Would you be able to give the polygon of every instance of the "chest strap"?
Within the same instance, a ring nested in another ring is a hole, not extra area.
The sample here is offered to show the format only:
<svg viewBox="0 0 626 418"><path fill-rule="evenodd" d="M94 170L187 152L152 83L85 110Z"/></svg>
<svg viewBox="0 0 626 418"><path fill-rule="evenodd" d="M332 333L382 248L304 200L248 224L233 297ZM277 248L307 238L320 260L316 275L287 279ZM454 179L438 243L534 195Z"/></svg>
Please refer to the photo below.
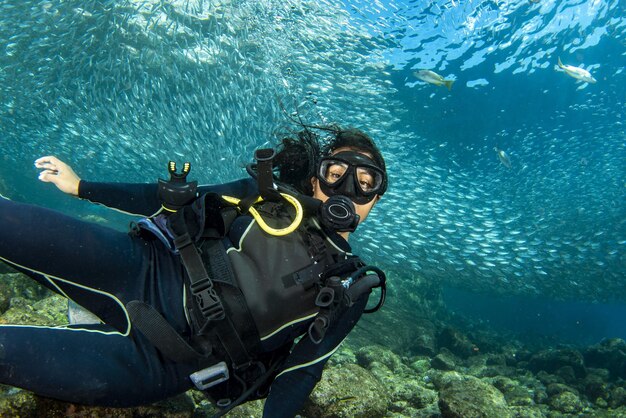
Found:
<svg viewBox="0 0 626 418"><path fill-rule="evenodd" d="M180 255L184 266L186 268L190 281L190 290L203 317L210 321L224 320L225 316L224 307L216 292L212 281L208 273L205 268L199 253L188 232L181 236L177 236L174 240L174 244Z"/></svg>
<svg viewBox="0 0 626 418"><path fill-rule="evenodd" d="M186 207L169 217L170 226L175 235L174 244L179 253L189 278L191 294L202 316L208 322L202 329L207 329L216 334L232 362L233 367L237 369L244 368L250 365L252 361L231 320L225 313L223 304L216 292L213 282L206 269L200 254L187 229L184 214Z"/></svg>

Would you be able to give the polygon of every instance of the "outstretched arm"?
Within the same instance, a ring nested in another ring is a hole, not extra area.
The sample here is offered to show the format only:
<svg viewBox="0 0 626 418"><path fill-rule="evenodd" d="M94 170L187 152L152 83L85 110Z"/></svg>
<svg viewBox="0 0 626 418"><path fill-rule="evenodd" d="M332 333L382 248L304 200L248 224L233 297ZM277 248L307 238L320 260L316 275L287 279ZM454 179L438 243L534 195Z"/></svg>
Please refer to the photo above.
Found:
<svg viewBox="0 0 626 418"><path fill-rule="evenodd" d="M157 195L157 184L101 183L83 181L69 165L54 156L45 156L35 160L35 166L42 170L39 175L40 181L52 183L63 192L96 203L134 215L148 216L156 212L161 207Z"/></svg>
<svg viewBox="0 0 626 418"><path fill-rule="evenodd" d="M65 193L133 215L144 216L150 216L157 212L162 207L158 195L158 183L114 183L94 182L82 180L66 163L53 156L44 156L35 161L35 166L43 171L38 175L41 181L53 183L58 188ZM239 198L243 198L258 192L256 182L250 178L219 185L204 185L198 187L198 194L212 192L222 195L227 195Z"/></svg>
<svg viewBox="0 0 626 418"><path fill-rule="evenodd" d="M162 203L158 195L158 183L141 184L121 183L103 183L80 180L78 197L132 214L144 216L151 216L161 209ZM220 195L226 195L238 198L243 198L258 193L257 183L251 178L247 178L223 184L209 185L199 185L197 192L198 196L207 193L216 193Z"/></svg>

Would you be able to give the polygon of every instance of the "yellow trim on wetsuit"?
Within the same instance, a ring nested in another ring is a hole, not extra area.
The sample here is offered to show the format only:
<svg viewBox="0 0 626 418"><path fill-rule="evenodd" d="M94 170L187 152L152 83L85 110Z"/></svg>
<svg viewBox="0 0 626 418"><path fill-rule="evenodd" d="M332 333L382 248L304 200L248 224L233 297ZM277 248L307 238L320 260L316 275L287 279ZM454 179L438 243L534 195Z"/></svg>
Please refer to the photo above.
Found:
<svg viewBox="0 0 626 418"><path fill-rule="evenodd" d="M64 328L65 326L54 327L46 326L39 326L10 324L0 326L29 327L55 329L66 329L74 331L84 331L98 333L106 335L119 335L126 336L130 335L131 329L131 321L125 306L117 297L110 293L83 285L72 281L48 274L42 272L19 264L3 257L0 257L0 259L9 264L32 272L42 276L62 293L67 299L72 300L54 281L57 281L78 287L99 294L109 297L115 301L120 307L124 313L127 324L125 332L111 331L112 332L89 329L75 328Z"/></svg>
<svg viewBox="0 0 626 418"><path fill-rule="evenodd" d="M276 379L281 376L281 375L298 369L307 367L317 363L333 355L341 345L345 339L345 337L336 347L324 355L313 360L309 362L296 365L293 366L284 370L277 375L275 379Z"/></svg>
<svg viewBox="0 0 626 418"><path fill-rule="evenodd" d="M260 338L261 341L263 341L270 338L278 333L284 329L294 324L308 320L317 316L318 312L313 313L307 316L295 319L294 320L284 324L269 334Z"/></svg>

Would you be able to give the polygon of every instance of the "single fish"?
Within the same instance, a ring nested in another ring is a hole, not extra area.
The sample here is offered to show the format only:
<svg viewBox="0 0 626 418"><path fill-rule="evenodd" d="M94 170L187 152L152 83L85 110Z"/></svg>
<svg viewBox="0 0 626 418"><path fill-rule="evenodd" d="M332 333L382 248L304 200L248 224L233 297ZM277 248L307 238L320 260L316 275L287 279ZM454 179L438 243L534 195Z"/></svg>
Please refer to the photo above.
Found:
<svg viewBox="0 0 626 418"><path fill-rule="evenodd" d="M587 70L569 65L564 65L561 61L559 56L558 60L558 64L559 68L563 69L565 73L574 78L581 81L588 83L596 83L597 80Z"/></svg>
<svg viewBox="0 0 626 418"><path fill-rule="evenodd" d="M435 85L440 86L445 85L450 91L455 80L447 80L440 75L430 70L421 70L414 72L415 76L422 81Z"/></svg>
<svg viewBox="0 0 626 418"><path fill-rule="evenodd" d="M499 149L498 147L493 147L496 152L500 161L503 165L509 169L513 168L512 167L511 162L509 157L504 150Z"/></svg>

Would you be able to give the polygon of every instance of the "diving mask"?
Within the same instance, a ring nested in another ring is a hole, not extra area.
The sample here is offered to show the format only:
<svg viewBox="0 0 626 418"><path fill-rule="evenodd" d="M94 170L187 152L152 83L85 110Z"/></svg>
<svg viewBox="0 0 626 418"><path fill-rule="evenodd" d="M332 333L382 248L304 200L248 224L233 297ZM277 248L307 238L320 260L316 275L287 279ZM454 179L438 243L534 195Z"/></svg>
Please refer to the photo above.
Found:
<svg viewBox="0 0 626 418"><path fill-rule="evenodd" d="M376 195L381 195L385 192L387 184L386 174L370 157L354 151L344 151L334 155L322 158L316 175L320 182L322 191L328 196L339 195L347 196L356 204L366 204L372 201Z"/></svg>

